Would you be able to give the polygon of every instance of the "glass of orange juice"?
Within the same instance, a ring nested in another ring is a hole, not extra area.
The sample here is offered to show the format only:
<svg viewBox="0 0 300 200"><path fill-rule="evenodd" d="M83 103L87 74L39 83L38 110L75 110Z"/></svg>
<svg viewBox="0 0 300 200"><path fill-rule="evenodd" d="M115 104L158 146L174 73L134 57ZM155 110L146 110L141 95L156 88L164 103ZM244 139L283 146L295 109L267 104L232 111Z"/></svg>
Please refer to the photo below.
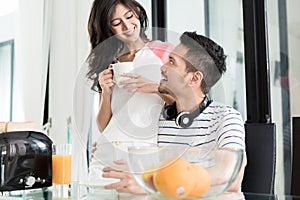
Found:
<svg viewBox="0 0 300 200"><path fill-rule="evenodd" d="M52 151L52 181L53 187L52 194L54 197L63 198L70 196L71 173L72 159L72 148L71 144L53 144Z"/></svg>

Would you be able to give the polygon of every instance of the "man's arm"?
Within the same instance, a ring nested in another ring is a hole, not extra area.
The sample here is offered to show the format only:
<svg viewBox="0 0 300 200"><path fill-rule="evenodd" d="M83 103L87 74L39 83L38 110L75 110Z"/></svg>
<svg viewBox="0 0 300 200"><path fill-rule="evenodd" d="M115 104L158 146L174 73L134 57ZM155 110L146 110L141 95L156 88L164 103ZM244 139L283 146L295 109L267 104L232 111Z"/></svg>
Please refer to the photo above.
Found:
<svg viewBox="0 0 300 200"><path fill-rule="evenodd" d="M219 130L220 131L218 135L220 135L221 136L218 142L220 148L244 149L244 154L241 168L239 173L232 185L229 187L228 191L235 192L241 191L241 186L244 174L244 171L247 163L247 159L245 150L246 146L245 141L245 135L244 122L239 112L233 109L222 119L222 123Z"/></svg>
<svg viewBox="0 0 300 200"><path fill-rule="evenodd" d="M247 164L246 152L245 154L244 152L243 162L239 173L236 179L233 183L229 188L227 191L232 192L240 192L241 190L241 186L244 174L245 168Z"/></svg>

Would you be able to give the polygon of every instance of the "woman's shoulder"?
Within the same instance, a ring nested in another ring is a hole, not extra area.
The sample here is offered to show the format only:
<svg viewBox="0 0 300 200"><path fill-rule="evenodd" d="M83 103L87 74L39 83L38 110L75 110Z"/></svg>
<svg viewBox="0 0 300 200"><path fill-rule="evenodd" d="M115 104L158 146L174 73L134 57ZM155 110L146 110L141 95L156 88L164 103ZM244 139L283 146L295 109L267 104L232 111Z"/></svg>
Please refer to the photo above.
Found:
<svg viewBox="0 0 300 200"><path fill-rule="evenodd" d="M169 55L172 50L173 50L174 46L174 45L168 42L164 42L157 40L152 40L147 43L147 47L156 55L161 59L163 63L167 62L168 60Z"/></svg>

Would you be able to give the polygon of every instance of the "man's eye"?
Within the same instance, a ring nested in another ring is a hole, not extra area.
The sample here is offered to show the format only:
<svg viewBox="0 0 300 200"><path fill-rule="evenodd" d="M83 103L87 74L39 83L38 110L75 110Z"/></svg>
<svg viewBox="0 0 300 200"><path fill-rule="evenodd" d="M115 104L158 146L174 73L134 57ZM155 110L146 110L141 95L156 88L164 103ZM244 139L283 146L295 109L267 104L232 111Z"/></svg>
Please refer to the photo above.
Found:
<svg viewBox="0 0 300 200"><path fill-rule="evenodd" d="M169 60L169 63L172 65L175 63L171 60Z"/></svg>

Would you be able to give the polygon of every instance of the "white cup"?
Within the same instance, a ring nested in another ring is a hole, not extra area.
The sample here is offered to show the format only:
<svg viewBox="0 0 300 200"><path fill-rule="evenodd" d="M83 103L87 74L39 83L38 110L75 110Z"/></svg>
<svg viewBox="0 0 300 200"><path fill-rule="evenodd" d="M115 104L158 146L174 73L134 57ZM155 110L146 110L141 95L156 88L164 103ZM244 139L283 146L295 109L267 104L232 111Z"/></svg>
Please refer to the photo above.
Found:
<svg viewBox="0 0 300 200"><path fill-rule="evenodd" d="M113 79L120 88L119 82L122 81L126 80L129 78L120 76L124 73L133 73L134 68L133 66L133 62L120 62L112 64L112 68L111 68L113 71L114 77Z"/></svg>

